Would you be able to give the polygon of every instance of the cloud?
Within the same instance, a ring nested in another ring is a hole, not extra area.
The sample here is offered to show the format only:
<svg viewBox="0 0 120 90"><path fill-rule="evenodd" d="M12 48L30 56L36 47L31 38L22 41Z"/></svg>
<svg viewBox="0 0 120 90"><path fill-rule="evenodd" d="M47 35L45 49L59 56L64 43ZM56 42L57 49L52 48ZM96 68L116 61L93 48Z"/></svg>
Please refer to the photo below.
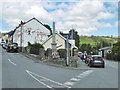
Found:
<svg viewBox="0 0 120 90"><path fill-rule="evenodd" d="M12 0L9 2L8 2L9 0L7 0L7 2L2 3L2 15L3 19L12 27L9 29L14 29L19 24L21 20L26 21L32 18L32 17L36 17L39 20L44 23L49 24L52 26L52 22L55 21L56 23L56 29L59 31L63 31L68 32L71 28L75 28L79 33L79 34L83 34L88 35L89 33L90 32L97 31L99 27L106 28L110 28L112 27L111 23L100 22L97 20L102 19L108 20L107 19L115 18L115 14L109 11L109 10L104 4L104 0L99 1L97 0L86 0L88 1L82 0L78 2L77 1L73 2L63 2L51 1L47 2L40 0L29 0L20 2L20 0Z"/></svg>
<svg viewBox="0 0 120 90"><path fill-rule="evenodd" d="M110 19L115 17L116 16L112 13L106 12L101 12L97 14L96 18L99 19Z"/></svg>

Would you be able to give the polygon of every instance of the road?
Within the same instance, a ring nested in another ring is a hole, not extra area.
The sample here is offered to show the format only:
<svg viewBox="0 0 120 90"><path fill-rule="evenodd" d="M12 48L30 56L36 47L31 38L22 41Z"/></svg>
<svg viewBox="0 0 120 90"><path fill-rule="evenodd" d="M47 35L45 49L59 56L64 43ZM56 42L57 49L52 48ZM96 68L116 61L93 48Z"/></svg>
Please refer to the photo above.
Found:
<svg viewBox="0 0 120 90"><path fill-rule="evenodd" d="M80 67L77 69L71 69L56 67L48 65L41 63L37 63L29 58L26 57L18 53L8 53L4 50L2 48L2 88L48 88L54 90L56 89L54 88L64 88L68 89L75 88L118 88L118 62L106 61L106 67L104 68L89 68L85 63L81 62L81 67Z"/></svg>

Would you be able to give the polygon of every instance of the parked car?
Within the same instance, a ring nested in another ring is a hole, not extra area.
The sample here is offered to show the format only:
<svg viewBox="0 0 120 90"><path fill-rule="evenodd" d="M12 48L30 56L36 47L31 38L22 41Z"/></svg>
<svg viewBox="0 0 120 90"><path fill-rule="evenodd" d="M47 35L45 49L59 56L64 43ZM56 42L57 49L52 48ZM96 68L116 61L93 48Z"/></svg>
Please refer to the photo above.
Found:
<svg viewBox="0 0 120 90"><path fill-rule="evenodd" d="M85 61L85 62L87 65L90 60L90 55L87 55Z"/></svg>
<svg viewBox="0 0 120 90"><path fill-rule="evenodd" d="M99 55L91 55L90 60L88 62L88 66L92 67L93 66L99 66L103 68L105 67L105 62L103 58Z"/></svg>
<svg viewBox="0 0 120 90"><path fill-rule="evenodd" d="M6 43L4 42L3 40L0 44L2 46L4 46L2 45Z"/></svg>
<svg viewBox="0 0 120 90"><path fill-rule="evenodd" d="M1 46L5 49L7 49L8 45L9 44L5 43Z"/></svg>
<svg viewBox="0 0 120 90"><path fill-rule="evenodd" d="M18 44L16 43L11 43L9 44L8 45L6 51L8 52L12 51L13 52L18 52Z"/></svg>

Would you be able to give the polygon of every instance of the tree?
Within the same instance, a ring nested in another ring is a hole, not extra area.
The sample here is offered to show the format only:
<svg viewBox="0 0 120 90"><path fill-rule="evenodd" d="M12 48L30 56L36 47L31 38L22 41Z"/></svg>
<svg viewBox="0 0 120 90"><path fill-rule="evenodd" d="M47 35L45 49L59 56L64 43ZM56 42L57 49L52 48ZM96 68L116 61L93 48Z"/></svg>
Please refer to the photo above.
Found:
<svg viewBox="0 0 120 90"><path fill-rule="evenodd" d="M50 35L52 35L52 30L50 26L46 24L44 24L45 27L50 30Z"/></svg>
<svg viewBox="0 0 120 90"><path fill-rule="evenodd" d="M76 31L75 43L75 44L78 48L79 50L79 36L77 32Z"/></svg>
<svg viewBox="0 0 120 90"><path fill-rule="evenodd" d="M120 61L120 41L116 42L118 43L113 44L112 52L113 56L113 59L116 60Z"/></svg>
<svg viewBox="0 0 120 90"><path fill-rule="evenodd" d="M83 44L81 45L79 50L82 52L86 51L89 55L90 54L92 50L92 48L90 44Z"/></svg>
<svg viewBox="0 0 120 90"><path fill-rule="evenodd" d="M112 51L113 52L107 53L106 58L110 60L113 60L120 61L120 41L116 42L118 43L113 44Z"/></svg>

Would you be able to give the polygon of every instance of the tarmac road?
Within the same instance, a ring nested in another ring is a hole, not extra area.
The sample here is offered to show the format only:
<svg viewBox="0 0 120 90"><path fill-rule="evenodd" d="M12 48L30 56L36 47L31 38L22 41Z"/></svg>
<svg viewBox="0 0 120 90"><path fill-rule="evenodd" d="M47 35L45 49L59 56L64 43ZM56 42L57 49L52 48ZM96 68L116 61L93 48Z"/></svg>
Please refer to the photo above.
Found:
<svg viewBox="0 0 120 90"><path fill-rule="evenodd" d="M80 61L80 67L77 69L71 69L56 67L48 65L41 63L36 63L32 60L18 53L8 53L4 50L1 47L0 49L2 49L2 88L47 88L55 90L53 89L57 88L79 88L118 88L118 62L108 61L106 59L106 67L104 68L92 68L88 67L85 63ZM0 79L1 81L1 77Z"/></svg>

